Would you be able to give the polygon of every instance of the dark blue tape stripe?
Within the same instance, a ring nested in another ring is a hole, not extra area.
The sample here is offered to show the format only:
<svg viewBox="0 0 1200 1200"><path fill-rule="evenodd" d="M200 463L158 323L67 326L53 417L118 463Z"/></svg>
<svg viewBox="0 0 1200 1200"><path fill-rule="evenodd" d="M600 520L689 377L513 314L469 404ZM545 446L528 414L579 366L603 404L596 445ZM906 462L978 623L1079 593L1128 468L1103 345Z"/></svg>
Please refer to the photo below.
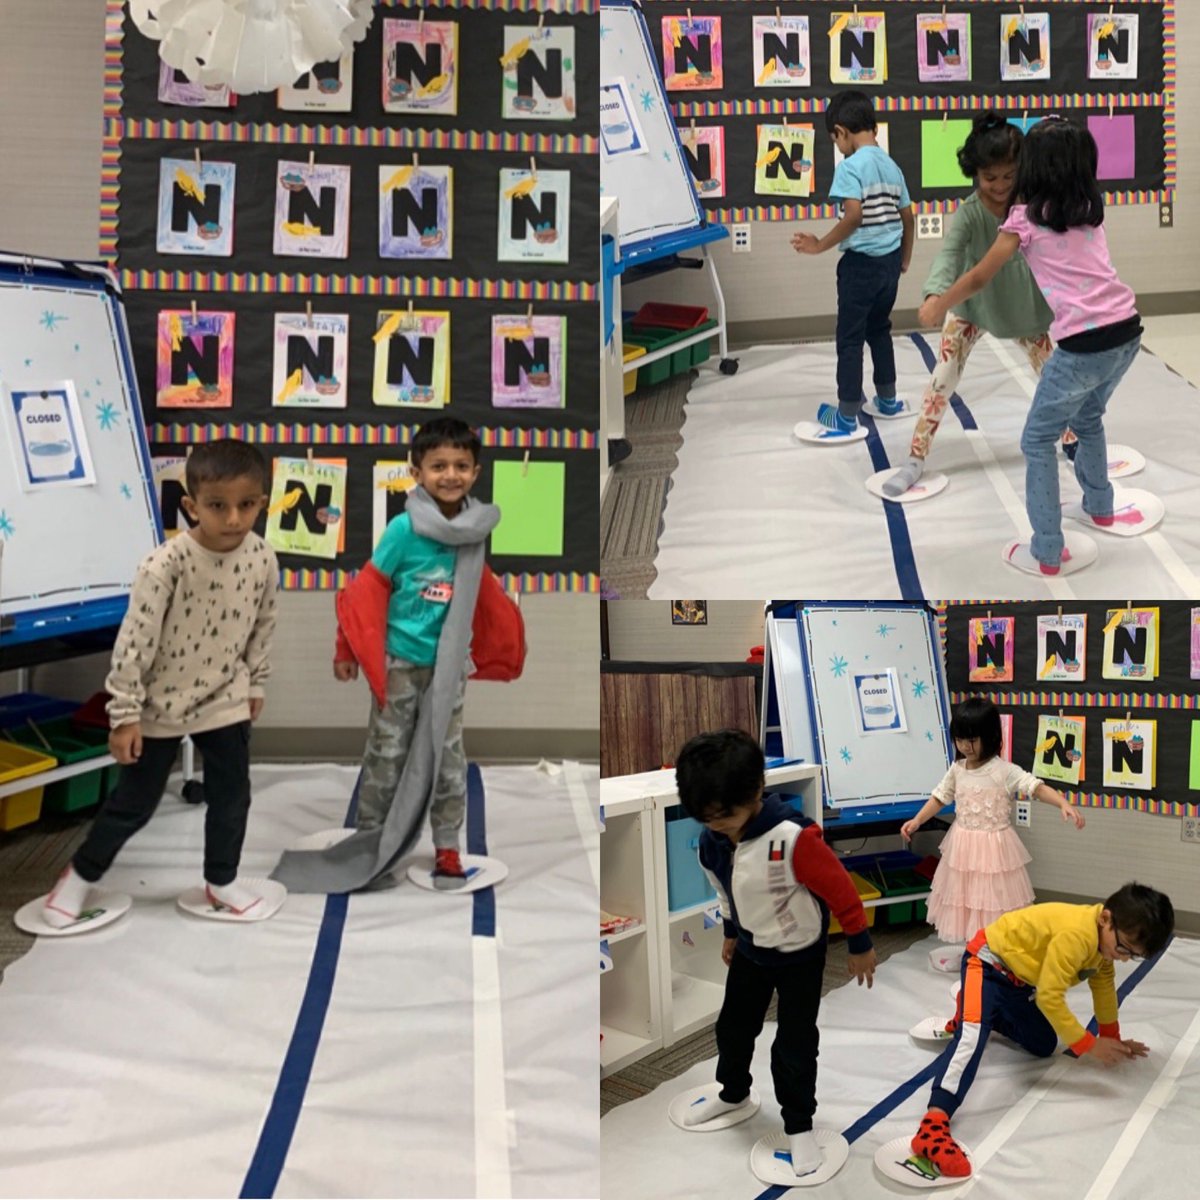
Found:
<svg viewBox="0 0 1200 1200"><path fill-rule="evenodd" d="M348 906L348 894L327 896L304 995L270 1106L238 1197L262 1200L273 1196L283 1169L304 1100L333 989ZM357 809L360 773L343 824L349 826Z"/></svg>
<svg viewBox="0 0 1200 1200"><path fill-rule="evenodd" d="M924 596L916 567L912 544L903 504L883 499L882 503L887 523L894 564L902 600L924 600ZM875 472L887 470L891 465L874 419L860 411L859 419L867 430L866 444Z"/></svg>
<svg viewBox="0 0 1200 1200"><path fill-rule="evenodd" d="M977 430L978 427L971 411L958 393L954 392L950 395L949 404L965 430ZM911 338L924 359L927 368L931 371L935 368L937 360L935 353L923 336L919 334L911 334Z"/></svg>
<svg viewBox="0 0 1200 1200"><path fill-rule="evenodd" d="M467 775L467 828L466 841L468 854L487 855L484 790L480 768L475 764L469 764ZM486 886L473 894L472 936L494 937L496 921L494 888Z"/></svg>
<svg viewBox="0 0 1200 1200"><path fill-rule="evenodd" d="M920 1087L936 1075L943 1058L952 1053L953 1044L949 1044L932 1063L896 1089L845 1130L842 1134L851 1145L906 1100ZM1158 962L1169 946L1171 942L1157 955L1142 962L1126 979L1118 990L1118 1002L1122 1003L1132 991ZM790 1188L773 1184L758 1195L754 1200L780 1200ZM1096 1021L1094 1016L1087 1026L1089 1032L1096 1033Z"/></svg>

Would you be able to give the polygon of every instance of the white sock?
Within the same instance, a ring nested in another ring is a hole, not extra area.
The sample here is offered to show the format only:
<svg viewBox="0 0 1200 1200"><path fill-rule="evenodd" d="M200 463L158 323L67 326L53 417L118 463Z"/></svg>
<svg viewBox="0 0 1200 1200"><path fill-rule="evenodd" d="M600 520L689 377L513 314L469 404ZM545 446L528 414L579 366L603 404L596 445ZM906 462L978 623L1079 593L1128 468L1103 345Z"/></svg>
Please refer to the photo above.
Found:
<svg viewBox="0 0 1200 1200"><path fill-rule="evenodd" d="M42 913L43 921L54 928L63 928L77 921L86 904L86 900L91 884L78 875L73 866L68 865L61 875L53 890L47 897Z"/></svg>
<svg viewBox="0 0 1200 1200"><path fill-rule="evenodd" d="M206 882L206 892L210 902L217 903L238 915L242 915L262 901L260 896L235 880L227 885L217 885Z"/></svg>
<svg viewBox="0 0 1200 1200"><path fill-rule="evenodd" d="M750 1100L748 1096L740 1102L734 1103L723 1101L715 1090L712 1095L707 1095L692 1103L684 1117L684 1125L688 1127L697 1126L724 1114L737 1110L749 1104Z"/></svg>
<svg viewBox="0 0 1200 1200"><path fill-rule="evenodd" d="M823 1162L822 1152L814 1137L812 1130L789 1135L789 1145L794 1173L798 1176L808 1175L819 1169Z"/></svg>
<svg viewBox="0 0 1200 1200"><path fill-rule="evenodd" d="M896 473L883 484L882 489L885 495L891 497L897 497L902 495L920 479L923 473L924 463L922 459L914 457L910 457L907 463L897 469Z"/></svg>

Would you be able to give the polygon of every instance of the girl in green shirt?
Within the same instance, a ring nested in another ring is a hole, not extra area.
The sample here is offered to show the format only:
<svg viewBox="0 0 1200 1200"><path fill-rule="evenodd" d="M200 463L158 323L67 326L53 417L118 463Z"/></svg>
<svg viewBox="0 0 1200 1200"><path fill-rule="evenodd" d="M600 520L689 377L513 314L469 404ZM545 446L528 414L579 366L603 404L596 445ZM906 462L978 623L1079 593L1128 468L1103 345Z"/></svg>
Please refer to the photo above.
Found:
<svg viewBox="0 0 1200 1200"><path fill-rule="evenodd" d="M957 311L948 313L942 330L938 361L922 399L921 412L911 443L909 460L882 487L887 497L901 496L920 479L929 450L950 398L958 384L972 349L984 333L1018 342L1038 376L1054 347L1048 333L1053 315L1020 253L1007 263L984 290L957 306ZM924 286L924 297L943 294L960 275L975 266L991 248L1002 221L1007 217L1023 133L999 114L989 111L975 118L972 130L957 155L962 172L974 181L976 190L960 205ZM1074 434L1066 431L1064 446L1074 442Z"/></svg>

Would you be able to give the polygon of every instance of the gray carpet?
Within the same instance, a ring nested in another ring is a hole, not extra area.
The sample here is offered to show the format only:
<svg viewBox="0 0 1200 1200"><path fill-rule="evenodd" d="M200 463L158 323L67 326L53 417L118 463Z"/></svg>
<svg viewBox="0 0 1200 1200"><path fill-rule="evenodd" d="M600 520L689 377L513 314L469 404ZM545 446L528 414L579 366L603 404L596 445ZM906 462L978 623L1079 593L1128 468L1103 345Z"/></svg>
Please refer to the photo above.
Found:
<svg viewBox="0 0 1200 1200"><path fill-rule="evenodd" d="M640 389L626 400L626 436L634 448L631 456L615 466L605 494L601 515L601 574L607 586L624 598L644 598L655 577L654 561L670 477L677 463L676 452L682 441L681 430L684 417L684 402L696 373L688 372L646 389Z"/></svg>
<svg viewBox="0 0 1200 1200"><path fill-rule="evenodd" d="M651 1054L601 1082L600 1108L602 1116L616 1106L648 1094L661 1084L677 1077L699 1062L716 1057L716 1042L711 1026L686 1038L667 1049ZM930 935L931 927L922 922L908 927L872 929L872 939L880 962ZM845 983L847 979L847 952L845 939L839 937L831 942L826 962L822 995ZM775 1020L777 1002L772 1001L767 1020Z"/></svg>

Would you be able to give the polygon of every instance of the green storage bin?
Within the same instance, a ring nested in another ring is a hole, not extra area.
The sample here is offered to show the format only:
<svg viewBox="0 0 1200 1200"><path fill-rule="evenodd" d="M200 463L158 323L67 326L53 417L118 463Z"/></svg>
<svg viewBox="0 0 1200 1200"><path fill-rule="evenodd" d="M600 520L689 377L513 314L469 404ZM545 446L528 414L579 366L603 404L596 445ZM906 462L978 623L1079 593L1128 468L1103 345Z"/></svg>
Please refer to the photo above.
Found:
<svg viewBox="0 0 1200 1200"><path fill-rule="evenodd" d="M708 338L695 345L681 348L655 362L638 368L638 387L646 387L661 383L675 375L684 373L706 361L712 355L712 339ZM717 323L715 319L711 319L694 328L685 330L651 328L635 329L628 325L623 332L623 340L627 345L643 347L648 355L689 338L706 329L714 329Z"/></svg>
<svg viewBox="0 0 1200 1200"><path fill-rule="evenodd" d="M909 868L890 868L881 872L881 889L885 898L909 895L920 895L929 891L929 882ZM910 902L880 906L880 924L891 926L907 925L916 922L924 922L927 918L927 900L924 898Z"/></svg>
<svg viewBox="0 0 1200 1200"><path fill-rule="evenodd" d="M68 718L38 723L37 727L50 748L48 752L29 727L10 730L11 735L21 745L29 749L52 754L60 766L68 766L107 754L107 739L103 732L73 727ZM102 772L98 768L46 786L42 806L43 813L62 814L84 810L97 806L101 799Z"/></svg>

